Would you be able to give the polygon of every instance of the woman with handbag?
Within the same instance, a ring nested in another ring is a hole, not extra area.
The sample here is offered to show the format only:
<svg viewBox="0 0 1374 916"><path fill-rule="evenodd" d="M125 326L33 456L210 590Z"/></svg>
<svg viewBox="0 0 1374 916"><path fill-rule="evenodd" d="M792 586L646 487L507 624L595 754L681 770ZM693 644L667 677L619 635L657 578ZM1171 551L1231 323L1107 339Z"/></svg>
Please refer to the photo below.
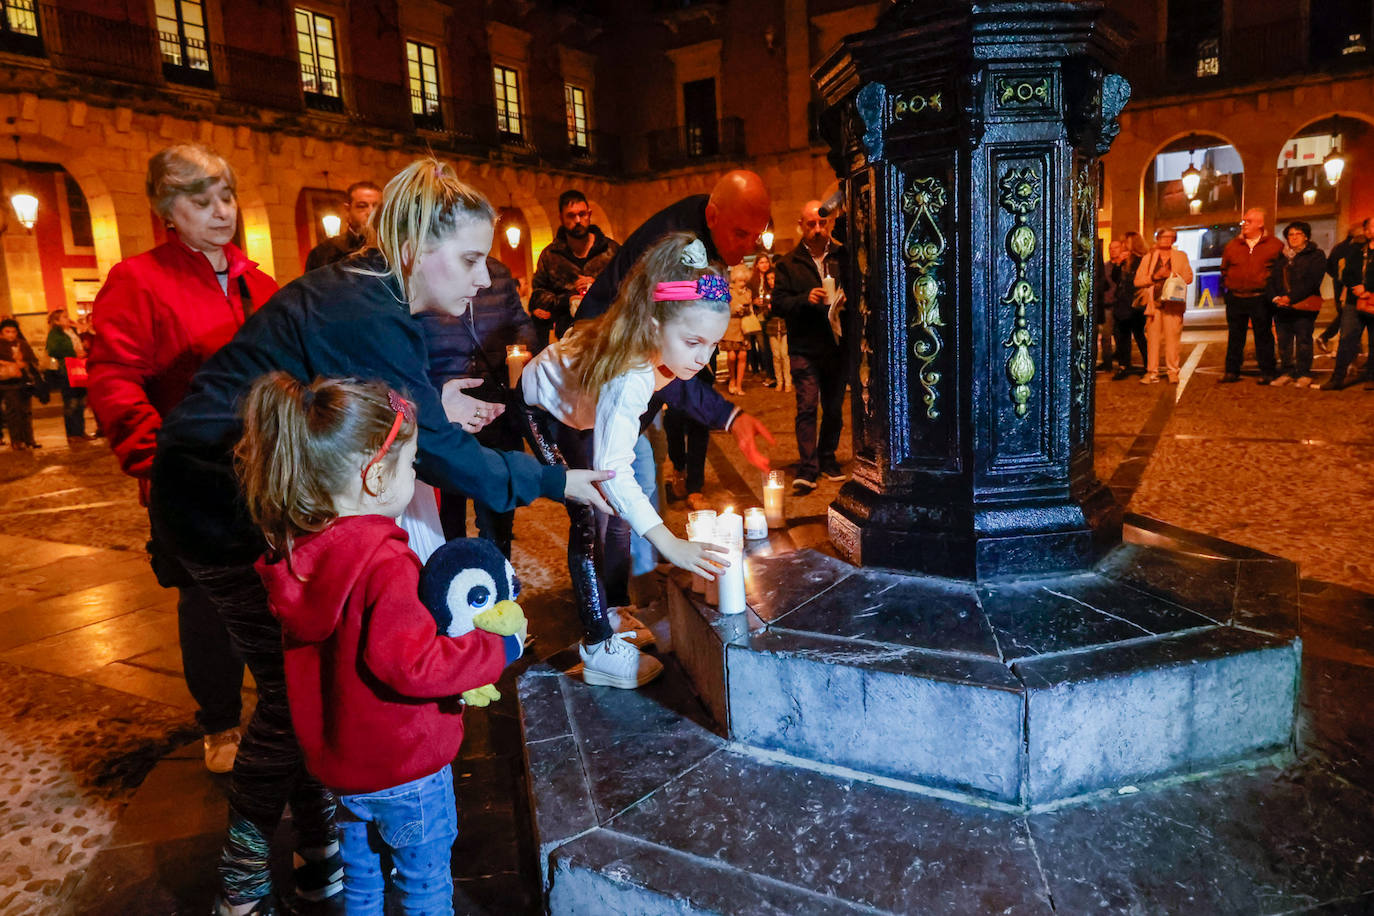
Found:
<svg viewBox="0 0 1374 916"><path fill-rule="evenodd" d="M1178 236L1173 228L1162 227L1155 234L1156 245L1142 260L1136 272L1134 284L1145 305L1147 350L1146 369L1142 385L1160 382L1159 365L1162 350L1169 382L1176 385L1179 380L1181 335L1188 285L1193 281L1193 272L1186 254L1173 248Z"/></svg>
<svg viewBox="0 0 1374 916"><path fill-rule="evenodd" d="M32 423L31 398L40 387L46 393L46 387L33 350L21 334L18 323L12 317L0 321L0 401L3 405L5 427L9 431L12 449L18 451L41 448L34 438Z"/></svg>
<svg viewBox="0 0 1374 916"><path fill-rule="evenodd" d="M1270 384L1277 387L1292 383L1301 388L1312 386L1313 334L1317 315L1323 304L1320 289L1326 266L1325 253L1310 240L1310 225L1302 220L1288 223L1284 233L1288 243L1282 256L1274 262L1269 280L1268 294L1275 307L1275 322L1280 375Z"/></svg>
<svg viewBox="0 0 1374 916"><path fill-rule="evenodd" d="M52 372L62 397L65 432L69 442L87 441L98 437L85 434L86 386L86 352L85 347L65 309L56 309L48 314L49 333L46 342L47 356L56 364Z"/></svg>

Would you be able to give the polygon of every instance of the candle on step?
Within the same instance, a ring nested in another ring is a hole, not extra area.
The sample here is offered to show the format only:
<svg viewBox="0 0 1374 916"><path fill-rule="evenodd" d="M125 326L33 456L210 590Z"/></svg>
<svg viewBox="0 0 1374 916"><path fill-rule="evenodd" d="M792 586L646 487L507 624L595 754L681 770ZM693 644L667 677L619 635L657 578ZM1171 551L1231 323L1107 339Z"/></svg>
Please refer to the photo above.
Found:
<svg viewBox="0 0 1374 916"><path fill-rule="evenodd" d="M717 514L714 510L699 510L688 513L687 522L687 539L691 542L703 544L708 543L714 543ZM692 590L699 594L705 594L707 586L707 581L703 576L693 573Z"/></svg>
<svg viewBox="0 0 1374 916"><path fill-rule="evenodd" d="M718 588L718 608L721 614L730 615L742 613L746 610L743 553L744 519L728 507L717 519L715 543L726 549L725 559L730 565L717 576Z"/></svg>
<svg viewBox="0 0 1374 916"><path fill-rule="evenodd" d="M765 510L760 507L752 507L745 510L744 523L745 537L750 540L757 540L767 538L768 534L768 525Z"/></svg>
<svg viewBox="0 0 1374 916"><path fill-rule="evenodd" d="M764 507L768 528L778 528L785 527L786 521L784 499L784 476L781 470L769 470L766 476L764 486Z"/></svg>

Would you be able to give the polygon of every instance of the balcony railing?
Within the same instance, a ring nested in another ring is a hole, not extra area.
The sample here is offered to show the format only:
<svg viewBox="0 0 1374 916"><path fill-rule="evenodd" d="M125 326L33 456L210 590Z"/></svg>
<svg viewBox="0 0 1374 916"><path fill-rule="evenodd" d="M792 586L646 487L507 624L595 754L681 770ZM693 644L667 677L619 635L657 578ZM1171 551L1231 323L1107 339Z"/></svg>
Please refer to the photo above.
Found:
<svg viewBox="0 0 1374 916"><path fill-rule="evenodd" d="M1296 19L1227 33L1214 42L1200 42L1192 46L1181 46L1177 43L1146 44L1134 47L1123 62L1123 73L1130 80L1134 99L1194 93L1280 79L1297 74L1327 73L1338 74L1374 68L1374 57L1367 34L1363 42L1346 43L1324 50L1314 48L1304 23Z"/></svg>
<svg viewBox="0 0 1374 916"><path fill-rule="evenodd" d="M651 170L664 170L683 167L697 162L718 159L736 160L745 157L744 125L742 118L728 118L715 121L648 132L647 141L649 166Z"/></svg>
<svg viewBox="0 0 1374 916"><path fill-rule="evenodd" d="M585 144L571 144L565 120L522 118L518 136L499 132L495 108L449 97L414 99L408 87L353 75L302 67L294 56L271 56L217 43L207 45L149 27L49 5L36 6L35 25L20 35L0 29L0 50L48 57L57 69L158 89L169 83L213 89L222 99L248 106L292 114L319 111L341 114L359 125L408 134L423 130L425 142L434 150L482 156L495 152L504 157L571 169L616 172L623 166L619 137L599 131L585 131Z"/></svg>

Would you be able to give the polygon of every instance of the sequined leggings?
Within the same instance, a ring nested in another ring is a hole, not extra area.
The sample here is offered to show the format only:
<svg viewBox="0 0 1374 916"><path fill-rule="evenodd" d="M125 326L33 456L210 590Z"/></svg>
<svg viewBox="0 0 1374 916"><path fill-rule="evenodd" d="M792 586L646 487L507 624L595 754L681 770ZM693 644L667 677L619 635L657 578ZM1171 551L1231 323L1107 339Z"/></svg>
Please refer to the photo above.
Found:
<svg viewBox="0 0 1374 916"><path fill-rule="evenodd" d="M182 560L189 574L209 595L257 685L257 706L240 744L233 770L229 802L229 831L218 868L224 901L233 907L263 898L272 891L269 867L270 843L286 806L290 804L298 848L325 847L337 836L333 822L336 804L333 794L307 773L291 723L286 690L281 628L268 609L266 591L252 566L205 566Z"/></svg>
<svg viewBox="0 0 1374 916"><path fill-rule="evenodd" d="M566 499L565 506L569 514L568 565L586 642L592 645L610 638L613 632L607 616L607 601L599 572L603 562L601 542L598 534L595 509L588 504ZM522 404L517 406L523 413L523 431L534 454L543 464L585 469L591 465L589 434L566 427L541 408Z"/></svg>

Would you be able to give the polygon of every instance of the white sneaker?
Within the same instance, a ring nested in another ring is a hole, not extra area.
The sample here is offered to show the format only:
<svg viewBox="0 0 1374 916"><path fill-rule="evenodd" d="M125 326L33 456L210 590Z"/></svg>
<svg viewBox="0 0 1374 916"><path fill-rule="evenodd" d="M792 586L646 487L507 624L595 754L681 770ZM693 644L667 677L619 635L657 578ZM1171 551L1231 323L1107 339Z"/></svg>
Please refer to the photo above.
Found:
<svg viewBox="0 0 1374 916"><path fill-rule="evenodd" d="M1283 387L1293 382L1293 377L1289 375L1281 375L1271 382L1271 387Z"/></svg>
<svg viewBox="0 0 1374 916"><path fill-rule="evenodd" d="M634 605L621 607L609 608L607 616L614 631L619 634L629 634L629 641L636 649L643 649L656 643L656 638L651 629L632 612L637 609Z"/></svg>
<svg viewBox="0 0 1374 916"><path fill-rule="evenodd" d="M227 773L232 770L241 738L241 730L236 727L216 733L205 735L203 739L204 758L208 772L219 774Z"/></svg>
<svg viewBox="0 0 1374 916"><path fill-rule="evenodd" d="M589 685L633 689L651 682L662 673L663 667L658 660L637 650L629 642L629 634L617 633L610 638L589 648L584 644L579 644L579 654L583 663L582 679Z"/></svg>

